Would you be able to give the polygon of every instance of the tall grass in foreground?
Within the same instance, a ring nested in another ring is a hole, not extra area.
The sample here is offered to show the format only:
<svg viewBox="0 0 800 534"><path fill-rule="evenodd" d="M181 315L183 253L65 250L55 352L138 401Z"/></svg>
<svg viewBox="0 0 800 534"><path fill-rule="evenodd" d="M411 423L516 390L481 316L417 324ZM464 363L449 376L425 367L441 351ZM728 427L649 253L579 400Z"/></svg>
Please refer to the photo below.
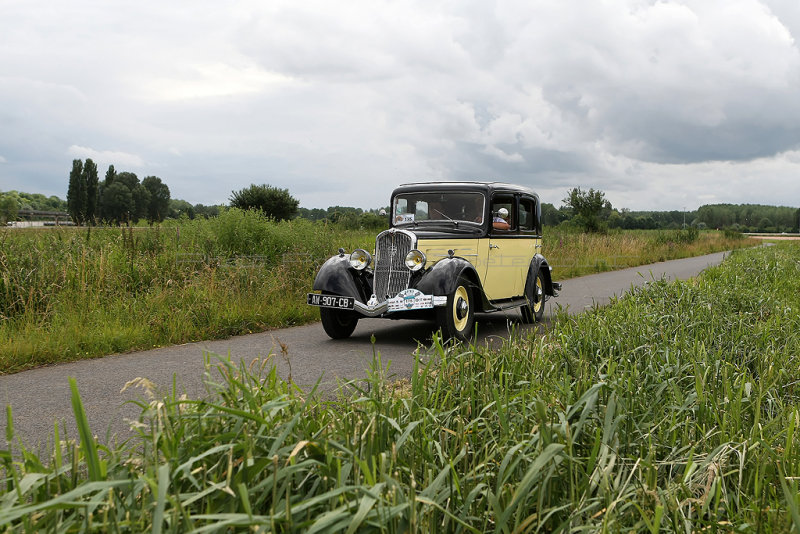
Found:
<svg viewBox="0 0 800 534"><path fill-rule="evenodd" d="M305 305L305 293L310 290L317 268L341 246L349 250L360 247L373 250L375 232L346 230L339 226L298 220L275 223L256 213L229 209L213 220L198 219L150 229L103 228L27 230L12 229L0 230L0 373L9 373L40 365L185 342L219 338L318 320L318 309ZM545 238L545 252L557 279L670 258L744 246L747 240L730 240L715 232L701 233L697 242L681 243L677 232L629 232L598 236L549 232Z"/></svg>
<svg viewBox="0 0 800 534"><path fill-rule="evenodd" d="M258 532L731 532L796 532L800 527L800 385L797 378L800 365L800 247L785 246L739 252L695 281L671 283L656 281L605 308L574 317L561 316L543 337L513 338L496 352L482 346L445 347L436 342L431 353L418 359L410 380L390 381L378 356L367 382L354 382L330 400L281 381L269 361L237 365L224 360L208 369L209 398L153 397L153 386L143 379L131 384L146 387L137 437L121 449L110 450L94 444L76 392L72 395L81 438L55 448L48 468L19 443L0 453L5 472L0 500L0 527L12 532L185 532L223 532L248 529Z"/></svg>

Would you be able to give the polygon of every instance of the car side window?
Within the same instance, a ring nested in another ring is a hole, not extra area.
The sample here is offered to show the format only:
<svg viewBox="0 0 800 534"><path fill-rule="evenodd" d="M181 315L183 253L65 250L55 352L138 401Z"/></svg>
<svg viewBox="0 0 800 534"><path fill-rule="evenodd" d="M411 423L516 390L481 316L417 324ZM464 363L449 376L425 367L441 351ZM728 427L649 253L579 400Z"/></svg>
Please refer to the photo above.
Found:
<svg viewBox="0 0 800 534"><path fill-rule="evenodd" d="M493 231L501 233L508 232L515 230L517 226L517 222L515 219L515 204L513 196L497 195L492 200L492 227Z"/></svg>
<svg viewBox="0 0 800 534"><path fill-rule="evenodd" d="M533 233L538 231L536 217L536 207L534 199L525 198L521 198L519 206L519 223L521 231Z"/></svg>

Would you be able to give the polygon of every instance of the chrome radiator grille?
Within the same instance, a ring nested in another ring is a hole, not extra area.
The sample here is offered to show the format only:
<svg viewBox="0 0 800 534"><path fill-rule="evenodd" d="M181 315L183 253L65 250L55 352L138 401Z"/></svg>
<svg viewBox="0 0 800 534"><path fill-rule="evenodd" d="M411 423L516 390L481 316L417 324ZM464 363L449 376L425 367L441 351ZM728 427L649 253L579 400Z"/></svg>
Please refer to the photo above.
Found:
<svg viewBox="0 0 800 534"><path fill-rule="evenodd" d="M411 273L405 265L405 259L407 255L416 245L416 237L413 233L401 230L390 229L378 235L376 239L376 258L374 270L374 292L379 302L384 302L387 298L394 297L398 292L408 288Z"/></svg>

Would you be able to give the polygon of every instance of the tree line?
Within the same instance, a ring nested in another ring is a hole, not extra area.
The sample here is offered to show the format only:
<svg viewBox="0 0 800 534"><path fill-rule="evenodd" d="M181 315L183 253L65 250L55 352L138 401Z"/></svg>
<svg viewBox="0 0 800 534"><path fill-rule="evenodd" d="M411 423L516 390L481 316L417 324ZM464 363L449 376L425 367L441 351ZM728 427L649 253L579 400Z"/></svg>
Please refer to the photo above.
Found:
<svg viewBox="0 0 800 534"><path fill-rule="evenodd" d="M579 187L571 189L562 201L562 206L557 208L552 204L542 203L542 221L544 226L558 226L573 227L590 232L600 232L610 229L679 229L690 227L701 229L725 229L743 232L798 232L800 223L800 209L786 206L773 206L754 204L722 204L704 205L693 211L632 211L625 208L620 210L613 208L602 191L591 189L587 191Z"/></svg>
<svg viewBox="0 0 800 534"><path fill-rule="evenodd" d="M390 208L365 209L347 206L331 206L326 209L300 207L299 202L287 190L264 184L251 186L231 193L228 204L209 205L191 204L184 200L170 198L169 188L158 177L148 176L140 182L135 174L128 172L117 173L111 164L102 183L97 178L97 167L90 158L84 162L74 159L67 202L55 197L11 191L0 194L0 220L14 220L18 209L67 210L77 224L94 224L100 221L118 223L146 219L151 223L168 218L213 217L228 206L243 209L257 209L277 220L297 218L334 223L353 229L360 228L381 229L388 225L386 214ZM614 208L601 190L575 188L568 191L559 208L550 203L542 203L542 222L546 227L561 226L591 232L601 232L611 229L659 229L704 228L727 229L743 232L799 232L800 208L751 204L722 204L704 205L696 210L642 211Z"/></svg>
<svg viewBox="0 0 800 534"><path fill-rule="evenodd" d="M0 192L0 223L5 224L6 222L16 220L20 210L30 210L43 211L64 212L67 208L65 201L56 196L52 196L48 197L42 194L36 193L28 193L12 190L10 191Z"/></svg>
<svg viewBox="0 0 800 534"><path fill-rule="evenodd" d="M170 218L178 219L184 217L189 219L202 218L210 218L215 217L220 214L220 210L227 208L224 204L210 205L206 205L199 203L193 205L188 201L180 199L170 199Z"/></svg>
<svg viewBox="0 0 800 534"><path fill-rule="evenodd" d="M315 208L310 209L306 208L299 208L298 215L299 217L314 221L326 221L338 224L346 228L354 229L361 228L380 229L388 227L388 218L387 213L390 211L388 207L365 210L361 208L341 206L329 206L327 209Z"/></svg>
<svg viewBox="0 0 800 534"><path fill-rule="evenodd" d="M783 206L773 206L753 204L716 204L702 206L698 209L697 216L698 221L712 228L729 228L741 231L766 232L786 232L797 231L800 220L800 209Z"/></svg>
<svg viewBox="0 0 800 534"><path fill-rule="evenodd" d="M67 210L76 225L95 225L101 222L116 224L128 223L145 218L150 224L163 221L169 214L170 204L170 188L157 176L147 176L142 181L132 172L116 172L114 165L110 165L102 182L99 181L97 166L90 158L85 161L74 159L69 178L69 183L67 195Z"/></svg>

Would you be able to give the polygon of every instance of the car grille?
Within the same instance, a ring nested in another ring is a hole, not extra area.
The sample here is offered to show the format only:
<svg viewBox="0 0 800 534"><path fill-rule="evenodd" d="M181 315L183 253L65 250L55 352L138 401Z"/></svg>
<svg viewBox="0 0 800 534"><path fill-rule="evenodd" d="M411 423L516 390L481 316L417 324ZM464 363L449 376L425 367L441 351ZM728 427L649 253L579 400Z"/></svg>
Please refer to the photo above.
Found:
<svg viewBox="0 0 800 534"><path fill-rule="evenodd" d="M383 302L388 298L393 297L399 292L408 288L411 273L405 264L406 255L416 246L416 237L413 233L401 230L391 229L378 235L376 239L376 260L374 270L374 292L379 302Z"/></svg>

